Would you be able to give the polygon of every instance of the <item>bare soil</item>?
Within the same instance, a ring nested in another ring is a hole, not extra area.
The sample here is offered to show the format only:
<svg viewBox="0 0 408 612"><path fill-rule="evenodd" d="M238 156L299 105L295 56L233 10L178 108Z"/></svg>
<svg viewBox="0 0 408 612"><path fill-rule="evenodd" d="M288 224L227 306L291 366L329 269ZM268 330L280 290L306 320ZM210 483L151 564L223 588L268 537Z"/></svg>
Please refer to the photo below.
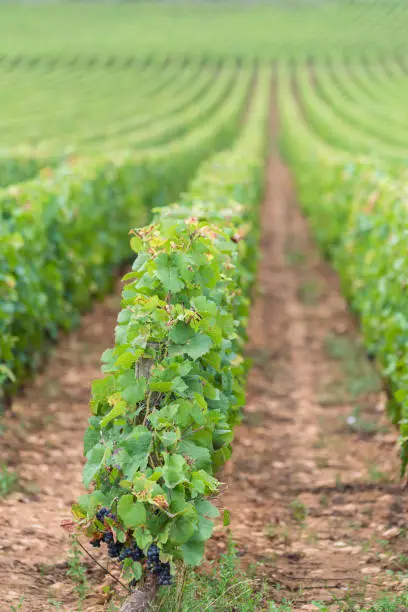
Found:
<svg viewBox="0 0 408 612"><path fill-rule="evenodd" d="M100 356L113 342L113 333L120 304L120 286L118 282L116 293L95 306L92 312L84 316L80 327L62 339L58 347L50 353L46 369L25 391L23 395L14 401L12 411L3 418L1 424L4 430L0 455L0 463L5 462L19 473L19 490L0 501L1 538L0 543L0 610L9 610L23 598L21 610L29 612L56 610L52 602L62 602L62 610L72 612L76 609L77 596L74 583L67 576L70 542L66 532L61 527L61 521L71 518L70 507L84 491L81 480L83 439L89 413L90 387L92 380L100 376ZM84 607L88 610L104 609L102 596L99 588L91 593ZM96 584L103 584L105 575L92 561L87 566L87 578Z"/></svg>
<svg viewBox="0 0 408 612"><path fill-rule="evenodd" d="M335 599L374 600L382 590L403 590L405 582L386 572L408 572L408 544L405 518L408 494L398 480L397 436L384 415L386 399L375 371L361 349L355 323L348 312L334 273L318 256L295 198L290 173L274 149L267 167L265 199L262 208L262 258L249 330L248 352L254 361L248 383L248 400L243 423L236 432L233 455L220 476L224 485L218 504L231 512L231 531L244 565L256 564L255 574L268 586L270 595L277 601L291 599L293 610L313 610L313 600L327 601L336 610ZM48 367L14 404L13 409L2 421L3 435L0 459L20 473L19 490L0 501L0 610L10 610L23 598L20 610L31 612L56 610L53 601L61 602L60 610L75 612L78 600L72 580L67 576L69 540L59 523L70 516L70 506L81 492L82 438L86 426L91 381L99 375L100 354L111 344L119 303L119 284L116 293L84 317L81 327L63 339L49 357ZM107 609L100 585L113 583L91 560L85 565L91 588L82 609L94 612ZM219 524L207 549L210 560L226 549L227 530ZM275 138L277 129L275 110L271 128Z"/></svg>
<svg viewBox="0 0 408 612"><path fill-rule="evenodd" d="M292 610L314 610L313 601L326 602L337 610L336 599L370 602L377 599L383 591L394 592L408 588L407 582L389 575L388 571L408 573L408 543L405 519L408 493L400 481L397 436L385 417L386 398L376 371L361 347L355 323L341 295L336 275L317 253L296 200L290 172L274 148L267 169L266 192L262 208L262 254L257 289L250 322L248 352L254 361L249 377L244 422L236 432L231 459L220 476L224 486L219 505L231 513L231 531L244 565L255 565L258 578L268 585L275 601L291 601ZM210 546L209 555L215 557L226 548L226 529L219 525ZM272 119L272 142L277 137L276 111Z"/></svg>

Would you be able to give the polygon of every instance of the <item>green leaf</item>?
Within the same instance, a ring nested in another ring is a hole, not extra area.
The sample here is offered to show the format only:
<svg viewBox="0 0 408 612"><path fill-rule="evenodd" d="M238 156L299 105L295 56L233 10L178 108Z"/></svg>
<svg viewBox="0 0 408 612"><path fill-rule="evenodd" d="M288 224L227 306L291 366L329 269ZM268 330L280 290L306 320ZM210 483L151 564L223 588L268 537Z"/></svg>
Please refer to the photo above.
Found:
<svg viewBox="0 0 408 612"><path fill-rule="evenodd" d="M16 378L14 374L10 368L5 364L0 364L0 373L4 374L10 381L15 382L16 382Z"/></svg>
<svg viewBox="0 0 408 612"><path fill-rule="evenodd" d="M167 448L173 446L179 439L179 435L177 432L173 431L165 431L160 435L160 439L164 447Z"/></svg>
<svg viewBox="0 0 408 612"><path fill-rule="evenodd" d="M188 541L192 536L195 532L196 527L197 523L197 517L195 513L190 512L176 517L173 521L170 528L170 538L176 545L180 545Z"/></svg>
<svg viewBox="0 0 408 612"><path fill-rule="evenodd" d="M176 264L172 260L171 256L161 253L156 259L157 274L165 290L173 293L177 293L183 289L184 283L179 276L179 273Z"/></svg>
<svg viewBox="0 0 408 612"><path fill-rule="evenodd" d="M230 513L226 508L223 513L223 524L225 527L230 525L231 521Z"/></svg>
<svg viewBox="0 0 408 612"><path fill-rule="evenodd" d="M84 455L86 456L91 449L99 442L99 434L98 430L91 426L90 425L85 432L84 437Z"/></svg>
<svg viewBox="0 0 408 612"><path fill-rule="evenodd" d="M208 352L211 348L213 343L210 337L205 334L197 333L183 344L177 344L169 346L169 356L175 356L179 354L186 354L190 356L193 360L196 360Z"/></svg>
<svg viewBox="0 0 408 612"><path fill-rule="evenodd" d="M204 516L207 516L211 518L216 518L220 515L218 508L215 506L209 501L205 499L200 499L196 504L196 508L198 513Z"/></svg>
<svg viewBox="0 0 408 612"><path fill-rule="evenodd" d="M120 355L116 361L114 365L119 366L123 368L129 368L133 365L136 360L136 356L132 353L128 351L126 351Z"/></svg>
<svg viewBox="0 0 408 612"><path fill-rule="evenodd" d="M88 488L102 464L105 453L105 447L99 444L91 449L87 455L87 461L83 469L83 481L86 488Z"/></svg>
<svg viewBox="0 0 408 612"><path fill-rule="evenodd" d="M201 494L205 494L214 493L218 491L219 483L216 479L205 471L201 469L195 472L192 472L191 477L192 495Z"/></svg>
<svg viewBox="0 0 408 612"><path fill-rule="evenodd" d="M185 470L186 466L186 462L184 458L180 455L168 455L167 457L162 472L166 484L169 488L173 488L187 480Z"/></svg>
<svg viewBox="0 0 408 612"><path fill-rule="evenodd" d="M199 313L202 314L207 313L213 316L217 316L217 306L214 302L209 300L204 296L197 296L192 300L192 304Z"/></svg>
<svg viewBox="0 0 408 612"><path fill-rule="evenodd" d="M210 364L215 369L219 370L221 366L221 356L217 351L213 350L212 351L207 354L206 354L205 358L206 362Z"/></svg>
<svg viewBox="0 0 408 612"><path fill-rule="evenodd" d="M169 334L170 339L176 344L184 344L197 333L188 325L181 321L172 328Z"/></svg>
<svg viewBox="0 0 408 612"><path fill-rule="evenodd" d="M128 458L122 467L123 467L124 475L125 479L132 480L139 469L145 469L147 465L152 443L152 434L146 427L140 426L139 428L134 430L122 443L122 448L126 451Z"/></svg>
<svg viewBox="0 0 408 612"><path fill-rule="evenodd" d="M137 253L139 253L143 248L143 241L137 236L133 236L130 241L130 245L133 251Z"/></svg>
<svg viewBox="0 0 408 612"><path fill-rule="evenodd" d="M142 566L139 562L133 561L132 562L132 566L133 578L138 581L142 576Z"/></svg>
<svg viewBox="0 0 408 612"><path fill-rule="evenodd" d="M149 530L143 526L135 529L133 535L136 542L139 547L144 550L150 546L153 542L153 538Z"/></svg>
<svg viewBox="0 0 408 612"><path fill-rule="evenodd" d="M127 385L125 389L121 393L121 395L126 402L132 406L134 406L139 402L145 397L146 389L146 381L144 377L139 379L134 379L132 383ZM132 371L132 375L134 378L134 374Z"/></svg>
<svg viewBox="0 0 408 612"><path fill-rule="evenodd" d="M182 545L181 549L182 549L185 564L189 566L198 566L201 562L204 555L204 547L205 545L203 541L189 541Z"/></svg>
<svg viewBox="0 0 408 612"><path fill-rule="evenodd" d="M118 517L123 521L125 528L132 528L140 526L146 522L146 511L142 503L136 501L132 494L128 494L121 497L118 503L117 510Z"/></svg>
<svg viewBox="0 0 408 612"><path fill-rule="evenodd" d="M115 405L113 407L107 415L102 419L100 424L101 428L105 428L111 421L118 417L123 415L125 413L126 409L126 404L122 401L116 401Z"/></svg>
<svg viewBox="0 0 408 612"><path fill-rule="evenodd" d="M176 393L181 396L184 396L186 391L188 388L186 384L182 378L178 376L172 380L172 390Z"/></svg>
<svg viewBox="0 0 408 612"><path fill-rule="evenodd" d="M182 454L194 460L194 469L198 469L211 470L211 461L210 452L208 448L202 447L197 445L190 440L186 439L181 442L177 450Z"/></svg>
<svg viewBox="0 0 408 612"><path fill-rule="evenodd" d="M114 378L111 374L111 376L107 376L102 379L95 380L92 384L92 397L95 402L101 402L105 401L108 396L112 394L113 389L114 385Z"/></svg>
<svg viewBox="0 0 408 612"><path fill-rule="evenodd" d="M151 391L155 391L164 393L172 391L172 382L170 381L152 381L150 382L149 383L149 387Z"/></svg>
<svg viewBox="0 0 408 612"><path fill-rule="evenodd" d="M129 582L134 579L139 580L142 575L142 567L140 563L133 560L129 558L124 560L122 570L122 578L124 581Z"/></svg>
<svg viewBox="0 0 408 612"><path fill-rule="evenodd" d="M208 540L211 536L214 528L214 523L210 520L203 516L199 516L198 525L194 535L194 540L199 541L204 541Z"/></svg>

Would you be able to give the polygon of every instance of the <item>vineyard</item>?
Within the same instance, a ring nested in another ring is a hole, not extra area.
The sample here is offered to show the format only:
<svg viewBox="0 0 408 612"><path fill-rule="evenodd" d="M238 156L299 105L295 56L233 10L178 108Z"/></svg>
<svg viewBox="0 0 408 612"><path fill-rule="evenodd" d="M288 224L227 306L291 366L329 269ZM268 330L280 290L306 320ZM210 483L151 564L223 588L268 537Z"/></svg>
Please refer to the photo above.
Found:
<svg viewBox="0 0 408 612"><path fill-rule="evenodd" d="M408 311L407 282L408 124L406 114L408 87L408 8L402 0L364 2L283 0L266 4L60 2L0 4L0 438L0 510L3 529L0 544L0 597L2 610L88 612L297 611L401 612L408 609L408 544L406 472L408 461Z"/></svg>

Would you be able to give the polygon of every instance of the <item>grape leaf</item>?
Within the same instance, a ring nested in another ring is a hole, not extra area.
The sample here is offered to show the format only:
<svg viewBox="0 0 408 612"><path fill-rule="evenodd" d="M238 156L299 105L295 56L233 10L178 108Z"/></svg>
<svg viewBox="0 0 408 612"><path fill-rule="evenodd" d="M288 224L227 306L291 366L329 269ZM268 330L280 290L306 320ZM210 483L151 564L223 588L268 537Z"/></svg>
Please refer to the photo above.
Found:
<svg viewBox="0 0 408 612"><path fill-rule="evenodd" d="M203 558L204 552L204 541L187 541L181 548L183 553L184 559L185 564L191 566L198 566Z"/></svg>
<svg viewBox="0 0 408 612"><path fill-rule="evenodd" d="M126 404L122 401L117 401L108 414L102 419L100 424L101 428L103 428L107 426L111 421L120 416L124 414L126 409Z"/></svg>
<svg viewBox="0 0 408 612"><path fill-rule="evenodd" d="M125 479L132 480L137 470L146 468L150 451L152 439L152 434L144 427L140 427L140 430L135 431L124 440L121 445L128 455L128 459L122 466Z"/></svg>
<svg viewBox="0 0 408 612"><path fill-rule="evenodd" d="M199 446L190 440L183 440L180 445L178 449L181 454L186 455L190 458L194 460L194 469L203 469L207 471L211 470L211 462L210 453L208 449L204 447Z"/></svg>
<svg viewBox="0 0 408 612"><path fill-rule="evenodd" d="M140 526L146 522L146 511L142 503L135 501L134 495L129 494L121 497L118 503L117 510L118 516L123 522L125 527L128 528Z"/></svg>
<svg viewBox="0 0 408 612"><path fill-rule="evenodd" d="M89 451L98 443L99 439L99 432L94 428L95 427L89 426L85 432L84 437L84 455L86 456Z"/></svg>
<svg viewBox="0 0 408 612"><path fill-rule="evenodd" d="M197 518L196 514L192 512L187 513L182 515L175 518L172 523L170 529L170 537L173 542L178 545L184 544L186 542L191 538L195 531L197 523Z"/></svg>
<svg viewBox="0 0 408 612"><path fill-rule="evenodd" d="M181 321L180 321L170 330L169 336L174 343L179 344L183 344L193 337L195 335L195 331L188 325Z"/></svg>
<svg viewBox="0 0 408 612"><path fill-rule="evenodd" d="M98 444L91 449L87 455L87 461L84 467L83 472L83 481L86 488L90 485L94 477L102 464L105 453L105 447L100 444Z"/></svg>
<svg viewBox="0 0 408 612"><path fill-rule="evenodd" d="M129 374L131 374L133 381L127 384L125 388L121 393L121 395L126 402L132 406L134 406L140 401L144 398L146 391L146 382L145 378L135 379L133 371Z"/></svg>
<svg viewBox="0 0 408 612"><path fill-rule="evenodd" d="M174 265L170 256L162 252L156 259L157 274L161 282L166 290L174 293L178 293L184 287L184 283L179 277L179 273L177 267Z"/></svg>
<svg viewBox="0 0 408 612"><path fill-rule="evenodd" d="M177 344L169 346L169 356L175 356L179 354L186 354L190 356L193 360L196 360L200 357L208 352L213 344L211 339L207 334L196 333L193 337L188 339L184 344Z"/></svg>

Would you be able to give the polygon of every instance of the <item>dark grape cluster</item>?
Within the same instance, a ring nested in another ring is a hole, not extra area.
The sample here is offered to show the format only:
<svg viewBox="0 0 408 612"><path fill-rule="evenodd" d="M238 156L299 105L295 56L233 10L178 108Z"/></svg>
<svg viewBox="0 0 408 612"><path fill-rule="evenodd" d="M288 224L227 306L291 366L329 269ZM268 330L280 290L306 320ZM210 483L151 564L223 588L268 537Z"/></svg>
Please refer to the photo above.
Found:
<svg viewBox="0 0 408 612"><path fill-rule="evenodd" d="M116 520L116 515L111 512L108 508L104 507L103 506L96 514L96 519L101 522L103 523L105 519L106 518L110 518L114 520Z"/></svg>
<svg viewBox="0 0 408 612"><path fill-rule="evenodd" d="M156 575L159 585L163 586L172 584L172 578L170 572L170 563L164 563L160 561L160 553L159 549L156 544L152 544L149 549L147 555L147 567L150 571Z"/></svg>
<svg viewBox="0 0 408 612"><path fill-rule="evenodd" d="M109 542L107 546L108 548L108 553L109 557L114 558L119 558L123 548L123 544L120 542L116 542L112 541L114 542Z"/></svg>
<svg viewBox="0 0 408 612"><path fill-rule="evenodd" d="M154 565L160 562L160 551L157 545L156 544L152 544L149 548L148 550L147 557L148 568L151 569L155 566Z"/></svg>
<svg viewBox="0 0 408 612"><path fill-rule="evenodd" d="M100 548L102 542L107 544L108 554L111 558L116 558L119 562L123 562L128 558L134 561L143 561L145 558L143 551L133 540L129 543L122 543L114 540L114 535L109 528L103 532L102 537L96 537L89 542L94 548ZM172 577L170 571L170 564L161 562L160 559L160 549L155 543L148 548L146 568L155 575L160 586L172 585ZM116 521L116 515L111 512L108 508L101 508L96 514L96 518L100 523L104 523L106 518L110 518ZM131 586L135 586L135 581L132 581Z"/></svg>
<svg viewBox="0 0 408 612"><path fill-rule="evenodd" d="M142 550L133 542L132 542L130 546L124 548L121 553L119 557L119 561L123 561L127 558L131 558L134 561L139 561L143 560L145 556Z"/></svg>
<svg viewBox="0 0 408 612"><path fill-rule="evenodd" d="M156 572L156 573L158 577L158 582L160 586L170 586L172 583L172 577L170 571L170 564L168 563L161 563L160 566L160 570Z"/></svg>

